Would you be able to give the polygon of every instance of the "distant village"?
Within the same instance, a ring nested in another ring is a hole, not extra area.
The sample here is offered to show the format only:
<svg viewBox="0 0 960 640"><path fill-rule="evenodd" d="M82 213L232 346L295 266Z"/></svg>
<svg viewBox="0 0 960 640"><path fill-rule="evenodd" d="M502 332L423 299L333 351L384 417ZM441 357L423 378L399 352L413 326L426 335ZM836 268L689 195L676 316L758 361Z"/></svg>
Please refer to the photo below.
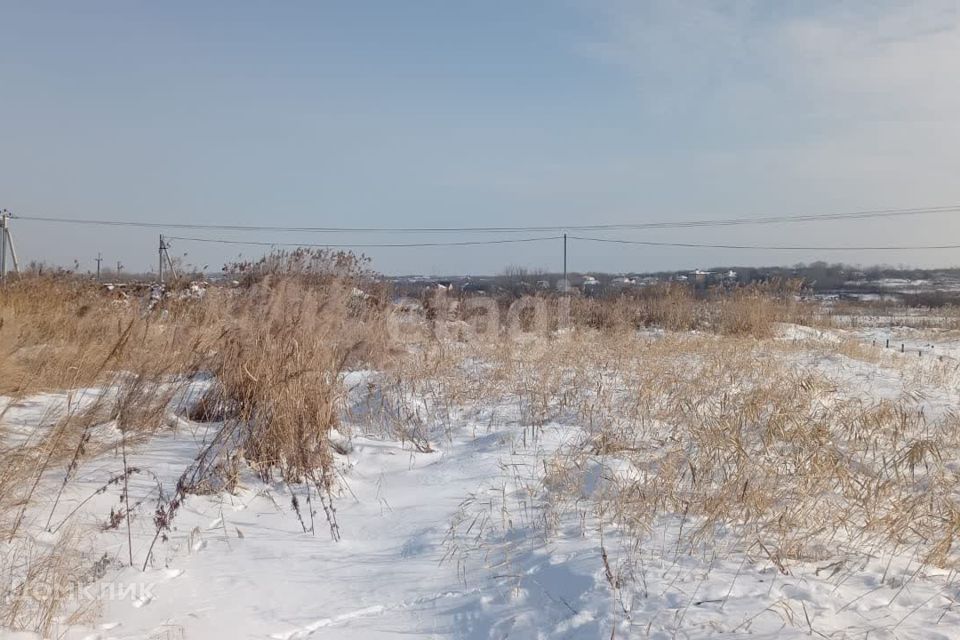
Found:
<svg viewBox="0 0 960 640"><path fill-rule="evenodd" d="M800 282L805 295L826 300L874 301L902 303L914 306L960 306L960 268L934 269L916 269L879 266L866 268L818 262L790 267L720 267L646 273L568 273L565 281L563 274L512 267L497 275L428 276L424 275L379 276L389 282L396 297L419 296L432 290L443 290L456 295L516 296L565 291L569 294L588 297L641 293L648 288L672 283L698 290L730 289L751 284L791 280ZM155 274L116 273L105 270L101 283L106 293L121 298L131 295L159 299L164 288L169 296L173 290L158 285ZM176 296L201 296L207 286L234 286L238 284L228 272L208 273L186 269L180 276ZM71 275L74 271L29 265L29 272Z"/></svg>
<svg viewBox="0 0 960 640"><path fill-rule="evenodd" d="M508 267L503 274L488 276L400 276L389 278L399 295L415 295L431 288L442 288L456 293L482 295L519 295L563 291L582 296L614 295L670 283L677 283L697 289L730 288L738 286L782 280L800 280L808 294L821 298L859 300L895 299L902 302L922 304L960 304L960 269L942 269L934 270L879 267L864 268L818 262L787 267L728 267L643 273L568 273L565 284L563 274Z"/></svg>
<svg viewBox="0 0 960 640"><path fill-rule="evenodd" d="M467 294L533 293L551 291L566 291L587 296L647 287L668 282L680 282L694 285L711 286L738 283L738 272L734 270L715 271L697 270L663 274L610 274L600 273L590 274L572 273L567 275L565 286L563 274L527 273L507 273L495 276L453 276L447 277L405 276L390 278L399 291L414 293L421 289L440 287Z"/></svg>

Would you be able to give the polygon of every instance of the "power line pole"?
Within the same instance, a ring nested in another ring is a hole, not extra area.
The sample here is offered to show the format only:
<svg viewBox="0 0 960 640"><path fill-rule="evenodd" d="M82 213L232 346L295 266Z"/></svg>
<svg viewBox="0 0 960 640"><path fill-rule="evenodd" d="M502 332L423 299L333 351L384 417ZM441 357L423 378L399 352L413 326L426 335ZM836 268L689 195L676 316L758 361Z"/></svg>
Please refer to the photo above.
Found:
<svg viewBox="0 0 960 640"><path fill-rule="evenodd" d="M96 260L97 266L96 275L96 279L99 283L101 280L101 267L102 257L99 251Z"/></svg>
<svg viewBox="0 0 960 640"><path fill-rule="evenodd" d="M568 233L564 232L563 237L563 292L567 293L568 289L567 274L567 234Z"/></svg>
<svg viewBox="0 0 960 640"><path fill-rule="evenodd" d="M121 274L123 266L121 262L121 261L118 260L116 264L116 269L117 279L119 282Z"/></svg>
<svg viewBox="0 0 960 640"><path fill-rule="evenodd" d="M158 251L159 255L159 274L160 284L163 284L163 270L164 258L166 262L170 276L175 279L178 278L176 270L168 251L170 247L166 242L163 235L160 233L160 242Z"/></svg>
<svg viewBox="0 0 960 640"><path fill-rule="evenodd" d="M9 226L9 219L13 217L9 210L3 209L0 213L0 283L5 282L7 270L6 265L7 251L8 247L15 271L19 276L20 269L13 238Z"/></svg>
<svg viewBox="0 0 960 640"><path fill-rule="evenodd" d="M0 284L5 283L6 279L6 251L7 223L9 212L5 209L0 212Z"/></svg>
<svg viewBox="0 0 960 640"><path fill-rule="evenodd" d="M158 265L158 280L160 285L164 284L163 283L163 265L165 246L164 241L163 234L159 234Z"/></svg>
<svg viewBox="0 0 960 640"><path fill-rule="evenodd" d="M12 259L15 272L19 277L20 273L20 267L12 234L10 230L9 224L5 224L5 231L6 241L8 245Z"/></svg>

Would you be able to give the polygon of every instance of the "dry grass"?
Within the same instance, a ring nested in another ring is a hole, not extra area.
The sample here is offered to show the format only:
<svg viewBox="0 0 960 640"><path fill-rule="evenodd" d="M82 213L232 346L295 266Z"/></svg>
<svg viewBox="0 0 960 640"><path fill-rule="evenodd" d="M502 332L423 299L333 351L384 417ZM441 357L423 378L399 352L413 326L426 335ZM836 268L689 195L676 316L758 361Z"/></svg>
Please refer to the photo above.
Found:
<svg viewBox="0 0 960 640"><path fill-rule="evenodd" d="M385 319L378 306L358 301L351 287L337 280L320 287L307 287L295 281L282 279L257 283L233 308L232 318L213 343L207 366L215 381L194 416L215 418L224 423L216 439L217 446L203 463L210 469L222 469L241 458L268 481L275 470L286 483L304 483L317 490L334 538L339 536L332 499L334 481L330 432L337 427L345 404L341 374L346 367L378 362L385 350ZM210 481L202 473L193 483Z"/></svg>
<svg viewBox="0 0 960 640"><path fill-rule="evenodd" d="M87 556L78 552L82 537L76 529L65 530L54 543L41 543L31 540L24 540L14 545L6 545L0 555L0 566L4 567L4 575L14 580L3 589L3 605L0 609L0 628L33 631L44 637L58 637L64 628L73 624L89 623L96 619L100 605L94 596L87 597L85 587L102 577L100 571L106 564L91 564Z"/></svg>
<svg viewBox="0 0 960 640"><path fill-rule="evenodd" d="M375 391L397 431L440 434L429 426L448 424L453 413L493 427L514 422L530 428L530 439L546 424L569 424L582 428L582 437L545 460L536 486L519 488L513 510L526 511L533 495L544 504L535 526L549 536L574 520L634 536L636 550L663 518L678 517L683 521L672 544L680 554L706 545L723 554L738 552L755 555L788 573L792 563L868 557L881 552L913 554L920 563L952 570L960 569L955 460L960 454L960 419L951 409L931 413L924 394L932 388L948 393L957 383L956 367L948 371L941 362L906 359L877 348L840 342L831 358L853 358L890 369L904 384L898 399L872 397L854 382L831 376L808 360L826 347L734 335L671 333L660 335L580 329L559 338L519 341L512 338L438 345L390 372L389 383ZM479 516L464 517L459 549L476 541L476 534L466 535ZM514 513L504 526L517 526L522 517ZM592 473L597 467L603 469L598 489Z"/></svg>
<svg viewBox="0 0 960 640"><path fill-rule="evenodd" d="M840 301L830 304L824 314L824 319L832 325L851 328L870 327L901 327L925 330L932 329L953 332L960 330L960 308L952 304L932 307L914 304L910 306L889 300L875 301Z"/></svg>
<svg viewBox="0 0 960 640"><path fill-rule="evenodd" d="M523 494L542 503L536 526L548 536L570 519L588 521L643 539L658 519L683 514L676 549L704 544L761 554L784 572L792 562L910 547L925 563L960 570L955 544L960 522L952 461L960 451L959 418L949 411L927 416L921 390L956 384L957 371L932 359L906 367L901 359L854 341L831 344L775 340L778 322L819 323L817 308L799 301L794 284L695 294L684 286L657 288L635 297L572 300L570 327L520 316L528 332L485 334L472 331L469 305L444 303L425 318L391 309L382 287L372 286L364 264L344 254L294 253L239 266L241 287L211 288L202 299L169 299L155 309L134 298L118 299L83 282L52 278L25 279L3 288L0 306L0 379L11 404L38 391L84 389L26 439L3 433L0 472L0 535L17 543L0 563L4 584L27 580L60 584L86 572L68 522L55 545L41 552L21 524L42 478L56 477L65 488L84 461L112 446L127 452L168 427L170 413L185 412L194 420L217 423L217 434L154 513L158 541L171 530L179 507L191 492L230 491L242 465L264 477L302 486L307 500L318 499L334 538L338 537L332 433L345 415L428 450L464 419L488 426L522 424L521 446L535 441L549 423L578 426L583 436L541 462L542 472ZM906 391L893 401L870 398L809 364L809 353L899 371ZM7 587L0 605L0 626L48 633L65 601L28 602ZM212 377L210 392L193 407L172 406L181 388L200 373ZM362 367L383 371L377 382L351 394L343 385L343 372ZM121 435L119 442L97 442L89 436L96 426L113 422ZM586 488L589 468L606 468L600 488ZM122 563L148 566L152 555L135 559L131 550ZM314 530L312 503L302 527ZM411 328L398 343L397 321Z"/></svg>
<svg viewBox="0 0 960 640"><path fill-rule="evenodd" d="M359 293L356 287L368 285L365 272L345 254L301 253L273 255L269 262L248 266L240 288L212 288L202 299L170 298L154 308L147 299L117 298L87 283L64 278L22 279L5 288L0 299L0 370L9 406L39 391L78 390L67 397L56 415L45 415L39 424L7 429L0 444L0 529L11 550L0 565L0 625L48 634L50 620L61 619L66 601L53 597L24 606L15 585L29 581L67 584L66 574L82 571L80 566L65 559L82 557L69 536L61 535L45 556L37 555L36 532L25 528L25 514L33 508L40 481L56 479L62 493L85 460L112 448L123 453L118 477L127 480L127 453L169 426L169 416L177 411L203 413L198 407L174 407L174 400L198 373L214 377L210 396L203 401L222 423L218 435L156 510L157 536L161 539L172 526L178 507L190 492L228 489L237 465L246 464L266 478L277 472L286 483L306 483L317 491L335 537L338 533L331 495L333 481L329 432L338 425L344 397L340 373L347 367L379 365L391 351L386 344L386 319L382 297ZM90 437L97 426L114 424L118 441L101 441ZM58 496L49 515L31 516L53 530L69 525L52 519ZM129 527L130 503L110 516ZM119 560L126 564L149 564L151 557L134 559L132 548Z"/></svg>
<svg viewBox="0 0 960 640"><path fill-rule="evenodd" d="M706 331L723 335L750 335L756 337L771 337L778 322L811 323L816 311L811 304L799 302L800 283L791 281L735 288L731 290L713 289L698 293L686 285L671 283L649 287L632 293L611 298L574 298L570 315L575 325L607 330L621 330L645 327L657 327L672 331Z"/></svg>

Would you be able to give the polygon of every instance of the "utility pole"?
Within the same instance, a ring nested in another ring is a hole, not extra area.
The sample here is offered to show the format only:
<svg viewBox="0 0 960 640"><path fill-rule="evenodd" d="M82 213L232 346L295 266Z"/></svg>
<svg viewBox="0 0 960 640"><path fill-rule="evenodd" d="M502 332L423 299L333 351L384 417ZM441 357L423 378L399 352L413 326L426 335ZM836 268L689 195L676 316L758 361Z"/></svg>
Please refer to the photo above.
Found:
<svg viewBox="0 0 960 640"><path fill-rule="evenodd" d="M164 284L163 283L163 265L165 246L164 241L163 234L159 234L158 267L158 280L160 285Z"/></svg>
<svg viewBox="0 0 960 640"><path fill-rule="evenodd" d="M168 248L169 250L170 245L166 244L164 237L161 233L158 252L159 262L158 260L159 270L159 280L160 284L163 284L163 270L164 260L166 260L169 274L175 279L178 277L177 273L171 258L170 259Z"/></svg>
<svg viewBox="0 0 960 640"><path fill-rule="evenodd" d="M5 283L6 279L6 246L8 211L5 209L0 212L0 284Z"/></svg>
<svg viewBox="0 0 960 640"><path fill-rule="evenodd" d="M121 261L118 260L116 264L116 269L117 279L119 283L119 281L123 266L121 262Z"/></svg>
<svg viewBox="0 0 960 640"><path fill-rule="evenodd" d="M15 271L19 276L20 270L13 239L9 227L9 220L12 216L8 210L4 209L0 213L0 283L5 282L7 270L6 266L7 248L9 249Z"/></svg>
<svg viewBox="0 0 960 640"><path fill-rule="evenodd" d="M96 279L99 283L101 280L101 267L102 257L99 251L96 260L97 266L96 275Z"/></svg>
<svg viewBox="0 0 960 640"><path fill-rule="evenodd" d="M564 232L563 237L563 292L566 294L568 290L567 273L567 234L568 233Z"/></svg>

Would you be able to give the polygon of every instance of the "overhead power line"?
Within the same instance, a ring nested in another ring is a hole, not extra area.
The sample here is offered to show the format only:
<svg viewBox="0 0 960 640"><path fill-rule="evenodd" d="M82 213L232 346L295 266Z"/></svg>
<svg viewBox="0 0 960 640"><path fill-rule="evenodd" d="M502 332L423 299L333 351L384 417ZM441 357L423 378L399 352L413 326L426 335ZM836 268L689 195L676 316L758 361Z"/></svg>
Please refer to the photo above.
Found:
<svg viewBox="0 0 960 640"><path fill-rule="evenodd" d="M44 223L172 229L218 230L225 231L266 231L312 233L510 233L537 232L643 230L778 224L783 223L819 222L887 218L960 212L960 205L949 206L869 210L820 214L775 215L759 217L742 217L726 219L632 223L525 226L393 227L299 226L202 224L189 223L71 218L20 215L18 220Z"/></svg>
<svg viewBox="0 0 960 640"><path fill-rule="evenodd" d="M457 246L492 245L537 242L562 239L564 236L553 236L543 237L469 241L436 242L394 243L370 243L348 244L276 242L260 241L247 241L207 238L165 236L166 239L196 242L235 245L244 245L278 247L308 247L346 249L365 248L403 248Z"/></svg>
<svg viewBox="0 0 960 640"><path fill-rule="evenodd" d="M668 242L614 239L572 235L568 235L567 239L591 242L646 246L703 249L755 250L772 251L892 251L960 249L960 244L930 245L885 245L863 246L813 246L726 244L710 243ZM165 236L166 239L205 243L275 247L305 247L347 249L374 248L399 248L473 246L542 242L565 239L563 235L538 237L467 241L395 243L308 243L235 240L212 238Z"/></svg>
<svg viewBox="0 0 960 640"><path fill-rule="evenodd" d="M791 251L898 251L921 250L939 250L960 249L960 244L936 245L912 245L904 246L900 245L858 246L816 246L774 245L751 245L729 244L695 243L628 240L576 236L570 235L569 239L593 242L662 247L727 249L740 250Z"/></svg>

